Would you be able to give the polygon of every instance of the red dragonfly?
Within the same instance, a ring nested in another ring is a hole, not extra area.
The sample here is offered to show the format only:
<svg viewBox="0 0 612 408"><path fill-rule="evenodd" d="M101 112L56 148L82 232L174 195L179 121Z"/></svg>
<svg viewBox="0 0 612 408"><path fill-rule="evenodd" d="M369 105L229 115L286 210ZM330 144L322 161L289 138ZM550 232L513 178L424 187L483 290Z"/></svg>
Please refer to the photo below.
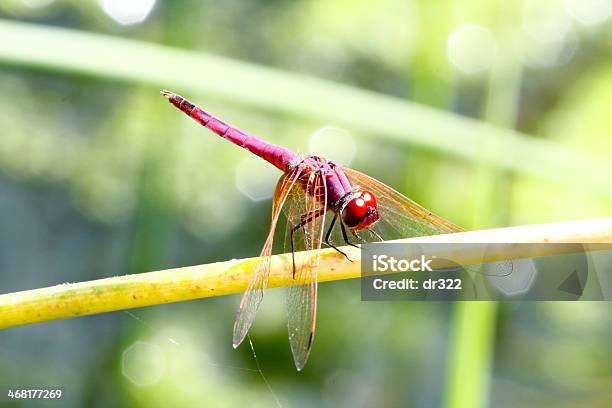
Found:
<svg viewBox="0 0 612 408"><path fill-rule="evenodd" d="M261 260L254 270L247 289L240 303L233 329L233 347L238 347L243 341L253 322L267 285L273 241L280 214L283 209L287 217L286 240L292 253L298 250L320 250L324 243L348 258L335 244L342 240L345 244L358 247L358 243L462 231L461 228L435 215L388 186L362 173L318 156L301 156L286 148L270 143L226 123L175 93L165 90L160 92L172 104L196 121L220 136L248 150L272 164L284 173L277 184L273 199L270 230L261 252ZM313 344L316 318L317 290L316 260L308 264L296 266L294 259L292 274L295 284L288 287L287 300L289 340L296 367L299 371L304 367Z"/></svg>

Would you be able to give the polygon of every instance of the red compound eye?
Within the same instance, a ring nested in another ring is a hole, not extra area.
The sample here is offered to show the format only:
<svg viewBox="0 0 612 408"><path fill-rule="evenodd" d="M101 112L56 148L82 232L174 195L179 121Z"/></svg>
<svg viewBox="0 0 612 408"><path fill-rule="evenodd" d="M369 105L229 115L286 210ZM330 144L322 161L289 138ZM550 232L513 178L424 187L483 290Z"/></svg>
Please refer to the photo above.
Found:
<svg viewBox="0 0 612 408"><path fill-rule="evenodd" d="M378 219L378 215L376 212L377 201L373 194L369 192L361 192L356 194L354 198L350 200L346 206L342 215L344 224L350 228L354 228L359 229L366 228Z"/></svg>
<svg viewBox="0 0 612 408"><path fill-rule="evenodd" d="M377 201L375 197L372 193L365 191L364 191L361 196L367 206L376 207L377 205Z"/></svg>
<svg viewBox="0 0 612 408"><path fill-rule="evenodd" d="M345 217L358 221L362 219L366 215L367 208L365 205L365 201L361 198L355 198L350 201L345 209Z"/></svg>

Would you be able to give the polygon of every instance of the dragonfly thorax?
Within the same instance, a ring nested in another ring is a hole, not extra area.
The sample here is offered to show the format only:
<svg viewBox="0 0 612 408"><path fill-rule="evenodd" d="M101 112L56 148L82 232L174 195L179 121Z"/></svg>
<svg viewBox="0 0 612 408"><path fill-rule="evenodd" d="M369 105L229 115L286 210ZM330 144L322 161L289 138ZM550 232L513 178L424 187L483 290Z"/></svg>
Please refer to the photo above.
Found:
<svg viewBox="0 0 612 408"><path fill-rule="evenodd" d="M304 191L309 195L315 197L322 204L333 210L340 208L339 204L353 189L341 166L334 162L319 156L315 156L311 155L306 157L289 171L296 171L300 173L299 182Z"/></svg>
<svg viewBox="0 0 612 408"><path fill-rule="evenodd" d="M358 191L348 195L342 206L340 211L343 223L348 227L357 231L371 227L379 219L379 215L377 207L377 201L375 197L371 192L365 191Z"/></svg>

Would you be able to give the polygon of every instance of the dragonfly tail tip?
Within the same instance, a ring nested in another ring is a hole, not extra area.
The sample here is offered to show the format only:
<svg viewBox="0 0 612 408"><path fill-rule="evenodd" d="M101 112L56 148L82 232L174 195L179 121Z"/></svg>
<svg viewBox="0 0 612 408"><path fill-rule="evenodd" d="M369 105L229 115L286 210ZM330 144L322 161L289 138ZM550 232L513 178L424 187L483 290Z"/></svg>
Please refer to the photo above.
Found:
<svg viewBox="0 0 612 408"><path fill-rule="evenodd" d="M173 94L174 93L165 89L160 91L160 94L166 98L169 99L172 97Z"/></svg>

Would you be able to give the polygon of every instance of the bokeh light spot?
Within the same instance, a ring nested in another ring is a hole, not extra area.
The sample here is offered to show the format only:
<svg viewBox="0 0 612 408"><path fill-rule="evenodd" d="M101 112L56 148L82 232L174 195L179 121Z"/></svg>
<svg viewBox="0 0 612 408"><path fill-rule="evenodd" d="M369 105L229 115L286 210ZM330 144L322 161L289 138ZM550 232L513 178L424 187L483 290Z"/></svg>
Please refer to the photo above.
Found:
<svg viewBox="0 0 612 408"><path fill-rule="evenodd" d="M156 0L131 0L127 1L123 0L99 0L101 6L106 14L121 25L129 25L143 22L148 16L155 5Z"/></svg>
<svg viewBox="0 0 612 408"><path fill-rule="evenodd" d="M138 386L143 386L154 385L160 381L166 369L166 361L165 356L161 348L157 345L140 341L134 343L123 352L121 365L122 369L122 374L133 383Z"/></svg>
<svg viewBox="0 0 612 408"><path fill-rule="evenodd" d="M571 21L569 17L560 5L557 0L527 0L524 5L523 12L523 30L534 39L543 43L558 42L563 40L571 28Z"/></svg>
<svg viewBox="0 0 612 408"><path fill-rule="evenodd" d="M511 261L505 261L492 263L485 265L485 272L491 284L505 296L517 296L527 293L531 288L537 275L537 269L532 259L516 259ZM509 274L507 268L511 268Z"/></svg>
<svg viewBox="0 0 612 408"><path fill-rule="evenodd" d="M577 21L586 25L592 25L602 23L608 19L612 13L612 1L608 0L565 0L565 8L568 14L572 16Z"/></svg>
<svg viewBox="0 0 612 408"><path fill-rule="evenodd" d="M322 156L328 159L333 160L343 165L349 165L355 155L357 149L355 141L352 135L347 131L343 129L330 126L325 126L317 131L310 137L309 146L309 153L315 155Z"/></svg>
<svg viewBox="0 0 612 408"><path fill-rule="evenodd" d="M520 56L524 62L528 67L541 69L544 68L552 68L564 65L570 61L574 56L579 46L577 37L573 36L567 36L557 41L543 41L530 37L528 34L524 33L516 37L517 47L520 51Z"/></svg>
<svg viewBox="0 0 612 408"><path fill-rule="evenodd" d="M238 190L243 194L253 201L260 201L272 197L277 181L281 174L274 166L258 157L249 157L242 160L235 169L235 183Z"/></svg>
<svg viewBox="0 0 612 408"><path fill-rule="evenodd" d="M497 47L496 42L491 32L486 28L473 24L465 24L451 33L448 39L448 58L451 64L459 70L467 74L475 74L487 70L491 65L495 57Z"/></svg>

